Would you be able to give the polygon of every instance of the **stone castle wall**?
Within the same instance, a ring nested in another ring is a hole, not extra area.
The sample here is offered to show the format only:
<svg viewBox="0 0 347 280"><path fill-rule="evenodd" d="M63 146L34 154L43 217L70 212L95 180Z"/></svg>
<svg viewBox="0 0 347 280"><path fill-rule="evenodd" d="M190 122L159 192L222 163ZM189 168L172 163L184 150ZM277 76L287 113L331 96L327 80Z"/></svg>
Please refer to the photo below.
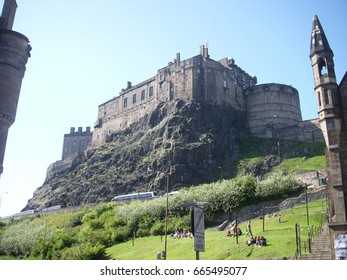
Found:
<svg viewBox="0 0 347 280"><path fill-rule="evenodd" d="M64 135L64 141L63 145L62 160L63 160L85 150L88 146L91 141L92 137L92 132L90 131L90 127L87 127L85 132L82 129L82 127L79 127L77 132L74 127L73 127L71 128L70 129L70 133Z"/></svg>
<svg viewBox="0 0 347 280"><path fill-rule="evenodd" d="M91 133L89 127L86 132L74 131L64 135L63 160L89 147L97 147L106 142L107 136L114 132L125 129L142 117L153 112L160 103L177 99L202 101L217 105L227 104L240 111L245 112L249 127L254 136L263 137L273 137L287 139L298 139L304 141L322 141L322 135L318 122L314 120L302 122L298 90L290 86L281 84L268 84L256 85L257 78L248 74L235 63L234 59L226 58L216 61L209 57L208 50L205 46L201 46L199 55L181 61L180 54L176 54L176 58L166 66L158 70L155 76L133 86L129 81L127 87L121 90L119 95L99 105L97 120Z"/></svg>
<svg viewBox="0 0 347 280"><path fill-rule="evenodd" d="M308 120L300 122L297 124L284 127L278 127L273 130L273 137L280 139L287 139L298 140L308 142L324 142L324 138L320 126L318 119L311 119L313 120Z"/></svg>
<svg viewBox="0 0 347 280"><path fill-rule="evenodd" d="M243 90L256 84L256 77L252 77L235 64L234 60L224 59L218 62L209 58L206 48L202 48L200 55L181 61L180 54L176 54L176 59L165 67L158 70L155 76L139 84L133 86L128 82L127 88L122 90L118 96L100 105L98 111L98 118L95 124L91 146L97 147L106 141L106 137L113 132L121 130L127 127L155 109L159 103L177 99L203 101L218 105L225 104L230 104L236 109L244 111L245 106L243 95Z"/></svg>
<svg viewBox="0 0 347 280"><path fill-rule="evenodd" d="M274 133L275 129L283 128L288 126L297 125L302 121L298 91L293 87L281 84L271 83L273 84L267 84L257 85L245 89L246 105L246 115L249 127L254 136L265 137L270 138L275 137Z"/></svg>

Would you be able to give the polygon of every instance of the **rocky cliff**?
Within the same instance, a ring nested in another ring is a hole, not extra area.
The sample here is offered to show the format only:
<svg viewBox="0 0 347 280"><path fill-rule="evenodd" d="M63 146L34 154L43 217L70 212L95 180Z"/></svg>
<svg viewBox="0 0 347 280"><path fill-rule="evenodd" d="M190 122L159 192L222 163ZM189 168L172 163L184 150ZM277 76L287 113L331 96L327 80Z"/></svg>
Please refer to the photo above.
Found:
<svg viewBox="0 0 347 280"><path fill-rule="evenodd" d="M158 105L154 111L123 131L111 134L107 137L107 143L95 149L90 149L63 164L59 171L54 172L47 177L43 185L35 191L33 197L28 202L25 209L41 208L53 205L62 204L67 206L106 201L110 201L115 195L134 192L155 190L162 194L165 190L169 173L169 191L178 190L180 187L219 180L223 170L223 177L230 177L236 171L228 164L238 153L242 139L249 136L249 130L243 113L227 105L213 105L201 102L188 102L181 100L175 100Z"/></svg>

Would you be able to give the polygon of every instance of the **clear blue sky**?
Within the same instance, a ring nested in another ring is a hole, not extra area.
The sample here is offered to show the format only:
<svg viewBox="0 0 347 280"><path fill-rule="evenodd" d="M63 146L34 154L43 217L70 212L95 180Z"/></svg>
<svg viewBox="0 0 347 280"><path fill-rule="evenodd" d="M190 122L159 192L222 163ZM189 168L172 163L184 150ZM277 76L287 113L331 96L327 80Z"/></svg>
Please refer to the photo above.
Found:
<svg viewBox="0 0 347 280"><path fill-rule="evenodd" d="M172 1L156 0L139 1L129 0L17 0L18 7L14 25L14 30L26 35L31 42L32 50L23 82L15 124L10 128L4 164L4 172L0 180L0 194L2 201L0 217L21 211L36 189L43 184L48 165L61 159L63 135L69 133L70 127L92 127L97 118L98 105L117 95L128 81L137 84L155 75L157 70L173 60L179 51L182 60L197 55L200 45L208 43L210 58L217 60L231 56L239 66L251 75L256 75L259 83L275 82L291 85L299 91L303 120L317 118L317 104L314 92L314 82L309 57L310 36L313 16L317 13L334 53L337 80L341 80L347 68L347 1L343 0L192 0L176 0Z"/></svg>

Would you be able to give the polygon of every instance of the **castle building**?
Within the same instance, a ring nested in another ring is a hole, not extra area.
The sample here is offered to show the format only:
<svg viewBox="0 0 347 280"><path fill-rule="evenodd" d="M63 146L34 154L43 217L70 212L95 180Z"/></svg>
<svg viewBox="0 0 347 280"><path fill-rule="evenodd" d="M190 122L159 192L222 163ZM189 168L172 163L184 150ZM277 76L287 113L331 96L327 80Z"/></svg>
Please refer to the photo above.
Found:
<svg viewBox="0 0 347 280"><path fill-rule="evenodd" d="M255 85L257 81L256 77L252 77L235 64L233 59L224 59L220 61L215 61L210 58L207 46L200 46L200 54L194 57L181 61L179 52L173 62L169 62L167 66L158 70L155 76L139 84L132 86L129 81L126 89L123 89L118 96L100 105L98 111L98 117L94 129L92 142L95 147L105 142L107 135L115 131L124 129L142 117L155 109L159 103L178 99L210 102L212 104L229 104L240 110L244 110L244 100L242 93L245 88Z"/></svg>
<svg viewBox="0 0 347 280"><path fill-rule="evenodd" d="M64 135L64 139L62 156L62 160L74 155L77 153L82 152L86 149L92 138L92 132L90 131L90 127L86 127L86 131L82 131L82 127L78 127L78 131L75 131L75 127L71 127L70 129L70 133Z"/></svg>
<svg viewBox="0 0 347 280"><path fill-rule="evenodd" d="M322 26L317 16L314 16L311 36L310 57L314 77L315 89L318 102L318 107L319 121L323 134L326 146L326 155L328 179L327 197L328 199L328 223L330 235L330 244L332 249L332 259L347 259L347 253L340 250L336 245L342 240L347 244L347 149L347 71L339 85L337 84L334 67L333 52L330 47Z"/></svg>
<svg viewBox="0 0 347 280"><path fill-rule="evenodd" d="M179 52L173 62L169 62L167 66L158 70L155 76L133 86L129 81L126 88L121 90L118 96L100 105L98 111L98 117L94 127L91 146L96 147L106 142L107 136L116 131L122 130L152 111L162 102L178 99L189 101L201 101L216 105L227 104L245 113L251 133L255 136L269 138L279 136L286 138L299 137L297 132L285 135L274 132L289 126L298 126L302 121L298 91L291 86L273 83L269 84L257 85L257 78L248 74L235 63L234 59L225 58L217 61L210 58L207 47L203 45L200 49L199 55L181 61ZM310 122L310 130L320 130Z"/></svg>
<svg viewBox="0 0 347 280"><path fill-rule="evenodd" d="M78 132L71 128L70 134L65 134L63 147L62 160L69 158L88 148L95 148L106 142L108 136L115 132L123 130L130 126L144 116L153 112L160 103L178 99L189 101L207 102L216 105L226 104L244 113L250 131L253 136L265 138L296 139L307 141L322 141L322 134L317 120L302 121L299 96L298 90L291 86L277 83L257 84L257 78L248 74L236 64L234 59L226 58L217 61L210 58L207 46L201 45L199 55L181 61L180 53L176 53L176 58L166 66L158 70L156 75L136 85L127 82L127 87L121 90L119 95L99 105L97 120L91 133L89 126L84 133L80 127ZM62 163L56 162L53 166L60 165ZM54 172L54 166L49 172Z"/></svg>
<svg viewBox="0 0 347 280"><path fill-rule="evenodd" d="M229 105L234 109L244 113L248 128L253 136L265 138L294 139L305 141L322 141L322 134L317 120L302 121L299 96L298 90L291 86L277 83L257 84L257 78L248 74L236 64L234 59L226 58L217 61L210 58L207 46L201 45L199 54L181 61L180 53L176 53L176 58L166 66L158 70L156 75L136 85L128 81L126 88L121 90L119 95L99 105L97 119L92 133L88 127L84 133L80 127L78 133L72 128L69 134L64 134L64 140L62 158L63 162L58 161L49 167L49 174L53 174L57 170L68 164L67 160L71 160L79 153L89 148L95 148L107 142L108 137L113 133L126 129L143 117L154 112L159 104L176 100L204 102L214 105Z"/></svg>
<svg viewBox="0 0 347 280"><path fill-rule="evenodd" d="M0 101L1 99L0 108L0 175L2 174L7 138L9 129L15 120L17 108L22 81L26 68L26 64L30 55L31 45L30 47L28 38L21 34L12 30L17 5L15 0L5 0L0 20Z"/></svg>

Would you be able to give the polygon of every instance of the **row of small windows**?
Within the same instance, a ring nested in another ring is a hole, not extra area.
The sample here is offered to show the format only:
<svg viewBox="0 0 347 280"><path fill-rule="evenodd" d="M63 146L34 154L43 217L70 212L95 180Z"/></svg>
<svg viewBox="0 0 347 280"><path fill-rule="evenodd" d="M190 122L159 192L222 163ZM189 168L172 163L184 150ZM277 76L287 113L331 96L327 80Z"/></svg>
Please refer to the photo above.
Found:
<svg viewBox="0 0 347 280"><path fill-rule="evenodd" d="M141 101L145 100L146 92L145 90L142 90L140 95ZM123 102L123 106L125 109L128 105L128 98L124 98ZM135 94L133 94L132 99L132 104L135 104L137 101L137 95ZM149 89L149 97L152 97L154 92L153 90L153 86L152 85Z"/></svg>

